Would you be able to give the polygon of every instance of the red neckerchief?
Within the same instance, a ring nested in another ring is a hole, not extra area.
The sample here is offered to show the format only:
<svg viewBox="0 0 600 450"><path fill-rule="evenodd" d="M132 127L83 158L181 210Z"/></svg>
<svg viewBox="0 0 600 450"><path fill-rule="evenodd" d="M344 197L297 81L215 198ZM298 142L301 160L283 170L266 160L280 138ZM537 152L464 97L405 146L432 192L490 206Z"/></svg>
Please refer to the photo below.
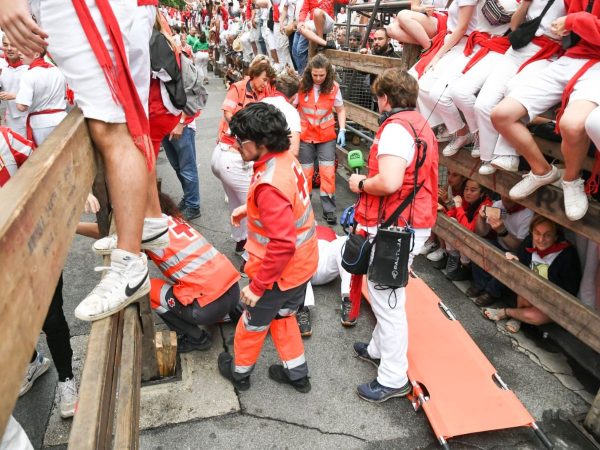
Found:
<svg viewBox="0 0 600 450"><path fill-rule="evenodd" d="M530 253L537 253L540 258L544 258L548 255L561 251L570 246L569 242L562 242L560 243L556 243L549 247L545 250L540 250L534 247L530 248L526 248L525 250Z"/></svg>
<svg viewBox="0 0 600 450"><path fill-rule="evenodd" d="M516 205L511 208L505 207L507 214L511 215L526 209L525 207L519 204L514 204Z"/></svg>
<svg viewBox="0 0 600 450"><path fill-rule="evenodd" d="M35 59L29 64L29 66L28 70L30 70L37 67L45 68L49 68L56 67L51 64L45 61L44 58L40 57Z"/></svg>
<svg viewBox="0 0 600 450"><path fill-rule="evenodd" d="M5 56L5 60L9 67L14 68L16 68L22 66L23 64L22 60L20 59L19 58L17 62L12 62L7 58L9 57Z"/></svg>
<svg viewBox="0 0 600 450"><path fill-rule="evenodd" d="M113 61L96 25L85 0L71 0L87 38L99 64L103 71L114 101L123 107L127 126L134 143L145 157L149 171L154 168L155 158L153 147L150 140L149 121L138 94L137 89L133 81L129 67L122 34L117 20L108 0L96 0L96 4L108 33L113 51L116 65Z"/></svg>

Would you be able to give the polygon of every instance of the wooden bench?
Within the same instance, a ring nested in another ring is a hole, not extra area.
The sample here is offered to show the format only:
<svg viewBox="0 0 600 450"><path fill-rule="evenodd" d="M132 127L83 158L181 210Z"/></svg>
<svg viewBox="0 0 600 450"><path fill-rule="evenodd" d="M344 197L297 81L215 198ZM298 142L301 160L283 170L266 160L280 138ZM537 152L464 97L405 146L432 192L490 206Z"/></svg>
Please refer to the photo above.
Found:
<svg viewBox="0 0 600 450"><path fill-rule="evenodd" d="M10 367L0 381L0 436L3 432L16 401L23 374L35 347L56 285L63 268L87 196L92 185L103 206L98 218L101 232L108 233L108 200L102 174L93 182L97 168L96 158L85 121L79 110L74 109L0 192L0 277L3 292L0 320L0 338L2 345L0 360L2 367ZM88 343L87 354L81 381L79 406L74 419L69 445L71 449L137 448L139 439L140 382L158 376L154 339L154 330L148 296L119 313L93 323Z"/></svg>
<svg viewBox="0 0 600 450"><path fill-rule="evenodd" d="M578 299L544 279L520 264L506 260L504 254L488 242L443 215L439 215L434 231L441 238L448 242L515 292L525 297L557 323L595 351L600 353L600 316L582 304ZM564 212L562 191L552 186L547 186L520 203L538 213L596 242L600 242L600 204L592 201L587 215L576 223L567 219ZM499 172L491 176L478 175L479 160L472 159L466 149L451 157L443 157L440 146L440 165L477 181L487 188L507 196L508 190L521 178L517 173ZM410 67L415 60L410 61L339 51L327 50L326 54L334 66L344 67L367 73L378 74L388 67ZM369 109L344 101L348 119L376 133L379 127L377 114ZM600 440L600 391L594 401L584 421L585 428ZM559 144L535 137L545 155L563 161ZM346 150L338 147L338 157L343 165L347 165ZM585 170L590 170L593 164L592 158L587 158L584 164ZM412 57L414 50L407 57Z"/></svg>

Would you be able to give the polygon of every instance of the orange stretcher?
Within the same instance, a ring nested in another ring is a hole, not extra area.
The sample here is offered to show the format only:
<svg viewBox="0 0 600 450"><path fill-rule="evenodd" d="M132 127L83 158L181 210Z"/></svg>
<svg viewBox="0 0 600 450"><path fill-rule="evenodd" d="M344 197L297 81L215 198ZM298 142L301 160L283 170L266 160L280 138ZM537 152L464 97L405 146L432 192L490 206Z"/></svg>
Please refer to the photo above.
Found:
<svg viewBox="0 0 600 450"><path fill-rule="evenodd" d="M501 379L492 365L452 313L440 300L436 294L419 278L411 278L406 289L406 308L409 330L408 360L409 364L408 376L413 386L413 393L410 397L416 412L420 407L424 411L441 446L449 449L447 440L455 436L501 429L525 426L531 427L547 449L554 446L516 396ZM363 296L368 299L365 280L362 287Z"/></svg>

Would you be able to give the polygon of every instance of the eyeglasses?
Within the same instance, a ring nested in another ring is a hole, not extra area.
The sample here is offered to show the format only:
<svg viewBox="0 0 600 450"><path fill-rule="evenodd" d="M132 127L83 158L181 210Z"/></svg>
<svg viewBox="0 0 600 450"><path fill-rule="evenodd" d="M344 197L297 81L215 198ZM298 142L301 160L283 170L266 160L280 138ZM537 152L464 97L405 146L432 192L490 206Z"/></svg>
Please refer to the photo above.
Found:
<svg viewBox="0 0 600 450"><path fill-rule="evenodd" d="M242 141L239 137L235 136L235 139L239 147L242 148L244 144L245 144L252 141L249 140L246 140Z"/></svg>

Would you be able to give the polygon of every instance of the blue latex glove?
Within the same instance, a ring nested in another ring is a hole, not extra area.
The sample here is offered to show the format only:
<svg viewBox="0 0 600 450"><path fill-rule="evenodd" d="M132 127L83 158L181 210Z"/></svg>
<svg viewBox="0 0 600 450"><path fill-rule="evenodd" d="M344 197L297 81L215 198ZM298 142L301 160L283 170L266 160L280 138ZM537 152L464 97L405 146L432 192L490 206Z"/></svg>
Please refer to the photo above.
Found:
<svg viewBox="0 0 600 450"><path fill-rule="evenodd" d="M346 131L342 129L340 129L338 133L337 140L337 144L342 147L345 147L346 142L345 135Z"/></svg>

